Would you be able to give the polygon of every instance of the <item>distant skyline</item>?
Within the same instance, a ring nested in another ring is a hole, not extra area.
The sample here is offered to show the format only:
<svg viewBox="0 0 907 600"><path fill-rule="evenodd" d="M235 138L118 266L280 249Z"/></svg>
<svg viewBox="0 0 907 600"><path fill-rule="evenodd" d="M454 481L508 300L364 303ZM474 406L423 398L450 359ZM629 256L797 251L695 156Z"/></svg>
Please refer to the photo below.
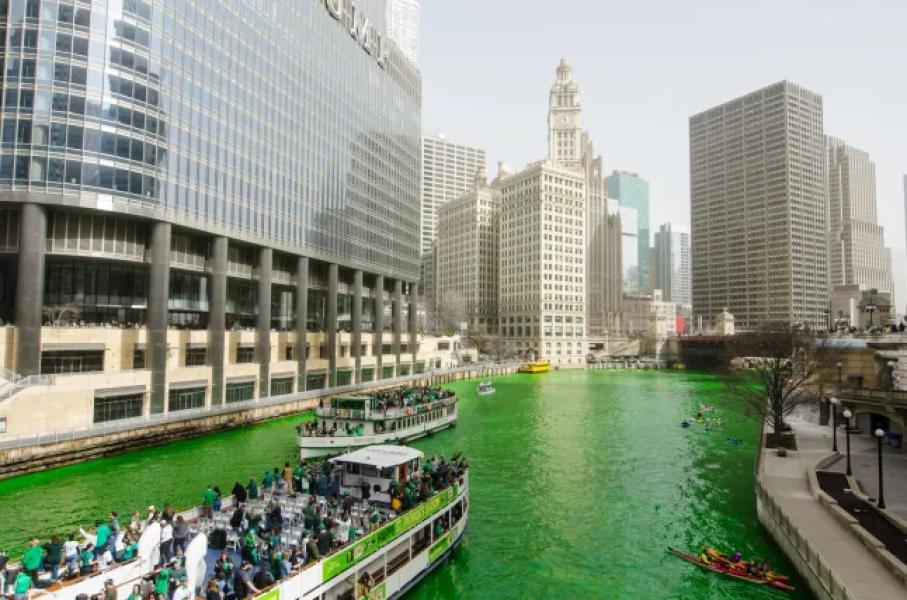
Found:
<svg viewBox="0 0 907 600"><path fill-rule="evenodd" d="M451 141L485 148L490 163L501 160L516 170L546 153L547 90L560 57L569 60L583 96L583 125L604 157L606 174L616 169L635 171L650 182L653 228L668 221L689 229L688 119L691 115L786 78L823 96L825 132L867 152L877 166L879 221L885 228L885 243L892 247L898 306L907 302L903 174L907 172L907 35L907 4L901 0L867 1L855 9L852 2L830 0L821 3L766 0L746 13L733 3L706 0L684 3L653 1L575 0L568 4L542 0L456 1L427 0L422 3L423 128L427 131L442 131Z"/></svg>

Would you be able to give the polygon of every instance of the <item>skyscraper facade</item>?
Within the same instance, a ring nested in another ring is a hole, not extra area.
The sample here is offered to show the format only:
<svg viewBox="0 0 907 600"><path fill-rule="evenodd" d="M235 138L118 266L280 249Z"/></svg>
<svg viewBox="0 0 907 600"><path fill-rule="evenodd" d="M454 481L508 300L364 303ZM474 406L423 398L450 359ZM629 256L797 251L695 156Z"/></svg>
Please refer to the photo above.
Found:
<svg viewBox="0 0 907 600"><path fill-rule="evenodd" d="M817 328L825 327L825 312L828 308L828 214L826 192L826 161L822 96L785 80L690 117L692 291L694 314L709 320L726 307L740 328L753 328L772 321L804 324Z"/></svg>
<svg viewBox="0 0 907 600"><path fill-rule="evenodd" d="M49 404L33 403L16 413L15 402L28 400L25 391L3 405L14 433L25 411L33 423L60 417L72 428L117 419L220 406L232 402L408 373L419 368L406 351L416 349L411 289L419 274L419 191L421 79L418 72L386 38L385 0L362 1L354 12L348 3L226 0L199 3L169 0L114 1L3 2L6 37L0 160L0 319L15 323L15 336L3 338L2 366L22 374L97 373Z"/></svg>
<svg viewBox="0 0 907 600"><path fill-rule="evenodd" d="M476 173L472 190L440 207L438 233L434 254L436 263L435 305L448 328L453 321L466 320L471 334L497 334L498 270L499 219L501 196L498 178L489 185L483 168Z"/></svg>
<svg viewBox="0 0 907 600"><path fill-rule="evenodd" d="M635 277L625 282L625 289L630 292L647 292L651 289L650 274L650 247L651 241L650 228L649 185L647 181L635 173L624 171L615 171L606 178L607 197L617 199L620 206L633 209L636 213L636 223L635 234L637 245L635 267ZM630 232L629 226L624 222L623 229L625 234Z"/></svg>
<svg viewBox="0 0 907 600"><path fill-rule="evenodd" d="M627 293L640 293L639 283L640 277L640 256L639 229L638 225L639 219L639 214L637 210L629 206L623 206L618 203L618 212L621 222L621 235L622 261L621 265L622 273L622 290Z"/></svg>
<svg viewBox="0 0 907 600"><path fill-rule="evenodd" d="M583 364L587 346L586 311L586 234L589 173L587 165L600 170L601 159L593 159L591 144L580 126L581 108L579 89L572 77L572 70L565 60L561 60L549 96L548 132L549 148L548 157L503 180L500 225L500 292L498 305L501 338L510 352L525 356L546 357L556 364Z"/></svg>
<svg viewBox="0 0 907 600"><path fill-rule="evenodd" d="M662 300L684 306L692 305L691 273L690 234L684 231L677 230L671 223L660 225L659 231L655 232L654 241L655 278L653 284L655 289L660 289L662 293Z"/></svg>
<svg viewBox="0 0 907 600"><path fill-rule="evenodd" d="M422 137L422 176L421 247L423 254L429 251L436 234L439 207L446 202L459 198L473 188L474 177L477 171L485 168L486 156L485 150L451 142L443 135Z"/></svg>
<svg viewBox="0 0 907 600"><path fill-rule="evenodd" d="M387 0L386 14L388 36L395 42L402 53L416 69L420 69L421 49L421 28L420 5L419 0Z"/></svg>
<svg viewBox="0 0 907 600"><path fill-rule="evenodd" d="M830 232L829 257L830 286L845 285L858 285L866 289L874 289L891 292L893 287L888 254L884 246L883 228L878 222L876 199L876 185L875 166L866 152L857 149L836 138L827 137L829 226Z"/></svg>

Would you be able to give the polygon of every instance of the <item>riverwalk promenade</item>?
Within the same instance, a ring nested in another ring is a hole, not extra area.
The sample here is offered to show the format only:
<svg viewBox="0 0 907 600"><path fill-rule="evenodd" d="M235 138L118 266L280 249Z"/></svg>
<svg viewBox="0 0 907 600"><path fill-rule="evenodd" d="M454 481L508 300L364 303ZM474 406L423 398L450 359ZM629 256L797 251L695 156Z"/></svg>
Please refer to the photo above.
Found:
<svg viewBox="0 0 907 600"><path fill-rule="evenodd" d="M819 600L837 599L876 600L907 597L907 588L859 538L852 528L818 499L816 483L809 480L817 465L829 461L831 456L831 430L795 415L787 418L797 438L798 451L788 451L787 457L779 457L775 451L763 449L758 471L757 492L759 518L792 561ZM839 436L839 450L844 440Z"/></svg>

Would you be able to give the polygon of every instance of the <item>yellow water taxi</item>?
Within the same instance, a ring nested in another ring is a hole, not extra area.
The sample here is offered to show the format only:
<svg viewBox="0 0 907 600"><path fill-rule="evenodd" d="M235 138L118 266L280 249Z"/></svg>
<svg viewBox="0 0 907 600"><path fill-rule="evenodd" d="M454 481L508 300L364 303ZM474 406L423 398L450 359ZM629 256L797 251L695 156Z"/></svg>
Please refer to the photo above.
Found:
<svg viewBox="0 0 907 600"><path fill-rule="evenodd" d="M550 371L551 366L549 361L545 360L540 360L522 364L517 371L524 373L544 373Z"/></svg>

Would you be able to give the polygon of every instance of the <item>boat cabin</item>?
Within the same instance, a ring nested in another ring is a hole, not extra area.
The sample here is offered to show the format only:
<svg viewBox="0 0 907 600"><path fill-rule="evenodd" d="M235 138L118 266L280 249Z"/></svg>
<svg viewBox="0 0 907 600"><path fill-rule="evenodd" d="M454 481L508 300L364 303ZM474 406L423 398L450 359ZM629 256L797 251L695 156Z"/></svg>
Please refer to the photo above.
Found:
<svg viewBox="0 0 907 600"><path fill-rule="evenodd" d="M424 454L420 451L409 447L392 445L373 445L330 459L330 462L342 472L340 483L341 496L347 492L354 498L361 499L363 494L361 488L363 481L368 483L370 490L370 503L385 507L390 506L391 500L388 490L392 479L396 479L403 486L414 474L419 472Z"/></svg>

